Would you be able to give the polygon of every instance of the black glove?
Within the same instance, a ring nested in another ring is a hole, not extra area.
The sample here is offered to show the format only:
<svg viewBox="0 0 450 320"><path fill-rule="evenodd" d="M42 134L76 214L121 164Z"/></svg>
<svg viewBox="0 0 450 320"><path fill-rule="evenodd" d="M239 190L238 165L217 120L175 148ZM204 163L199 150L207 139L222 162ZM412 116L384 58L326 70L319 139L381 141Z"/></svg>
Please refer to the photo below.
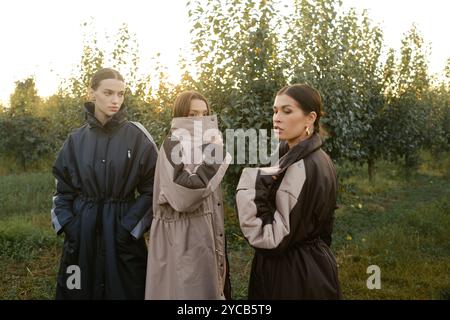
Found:
<svg viewBox="0 0 450 320"><path fill-rule="evenodd" d="M263 224L271 223L273 220L273 216L276 210L276 204L275 199L276 193L275 186L276 178L270 176L264 175L260 175L257 180L256 192L254 201L256 205L257 209L257 216L263 220Z"/></svg>

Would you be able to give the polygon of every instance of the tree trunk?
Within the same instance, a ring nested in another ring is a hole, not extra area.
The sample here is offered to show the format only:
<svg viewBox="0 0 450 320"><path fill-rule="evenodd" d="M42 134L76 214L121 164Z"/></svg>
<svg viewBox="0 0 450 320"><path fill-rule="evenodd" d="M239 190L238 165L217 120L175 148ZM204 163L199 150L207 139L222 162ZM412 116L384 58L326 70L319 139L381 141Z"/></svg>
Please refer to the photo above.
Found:
<svg viewBox="0 0 450 320"><path fill-rule="evenodd" d="M25 157L22 157L21 162L23 169L24 172L26 172L26 161Z"/></svg>
<svg viewBox="0 0 450 320"><path fill-rule="evenodd" d="M374 182L374 175L375 165L374 160L373 158L369 158L368 161L368 170L369 182L372 183Z"/></svg>
<svg viewBox="0 0 450 320"><path fill-rule="evenodd" d="M405 175L406 181L410 181L411 175L411 170L412 170L410 161L410 157L409 153L406 153L405 156Z"/></svg>

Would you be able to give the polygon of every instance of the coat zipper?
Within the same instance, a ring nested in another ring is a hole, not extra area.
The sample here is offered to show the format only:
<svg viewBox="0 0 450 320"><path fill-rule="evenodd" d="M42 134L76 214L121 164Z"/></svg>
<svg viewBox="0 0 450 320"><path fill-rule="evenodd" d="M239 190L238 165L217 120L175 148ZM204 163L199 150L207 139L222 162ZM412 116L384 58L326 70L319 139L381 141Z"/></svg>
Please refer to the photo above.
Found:
<svg viewBox="0 0 450 320"><path fill-rule="evenodd" d="M129 176L129 172L131 169L131 149L127 149L127 156L125 164L125 167L123 173L123 178L127 178L128 174Z"/></svg>

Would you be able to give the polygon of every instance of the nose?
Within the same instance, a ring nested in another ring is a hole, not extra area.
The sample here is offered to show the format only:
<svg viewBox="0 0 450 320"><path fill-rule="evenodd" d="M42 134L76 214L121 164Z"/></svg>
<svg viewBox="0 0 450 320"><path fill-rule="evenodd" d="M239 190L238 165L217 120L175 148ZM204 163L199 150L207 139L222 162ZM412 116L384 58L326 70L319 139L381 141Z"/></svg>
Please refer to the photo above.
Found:
<svg viewBox="0 0 450 320"><path fill-rule="evenodd" d="M279 118L278 113L274 113L273 116L273 122L276 123L280 123L280 119Z"/></svg>
<svg viewBox="0 0 450 320"><path fill-rule="evenodd" d="M112 103L114 104L118 104L119 102L119 97L116 95L112 95Z"/></svg>

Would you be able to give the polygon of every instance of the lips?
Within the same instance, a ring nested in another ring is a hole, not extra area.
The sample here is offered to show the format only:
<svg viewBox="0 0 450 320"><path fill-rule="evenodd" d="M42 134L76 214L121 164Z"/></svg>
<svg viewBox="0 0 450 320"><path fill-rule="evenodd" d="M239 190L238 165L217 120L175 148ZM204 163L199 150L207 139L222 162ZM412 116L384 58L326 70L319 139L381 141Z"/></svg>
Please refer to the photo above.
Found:
<svg viewBox="0 0 450 320"><path fill-rule="evenodd" d="M109 109L114 112L118 111L119 109L119 107L114 107L110 106Z"/></svg>
<svg viewBox="0 0 450 320"><path fill-rule="evenodd" d="M278 127L279 126L274 126L274 129L275 133L279 133L283 132L283 129Z"/></svg>

